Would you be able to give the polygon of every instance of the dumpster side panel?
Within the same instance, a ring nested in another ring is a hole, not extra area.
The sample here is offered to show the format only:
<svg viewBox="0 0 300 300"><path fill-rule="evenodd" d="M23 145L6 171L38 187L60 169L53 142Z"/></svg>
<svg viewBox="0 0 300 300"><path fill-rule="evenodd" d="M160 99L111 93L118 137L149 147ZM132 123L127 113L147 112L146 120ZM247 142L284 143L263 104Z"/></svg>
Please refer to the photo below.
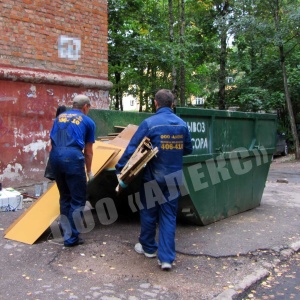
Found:
<svg viewBox="0 0 300 300"><path fill-rule="evenodd" d="M270 121L272 120L264 119L258 119L257 121L256 140L257 148L263 147L270 150L269 152L273 154L275 149L276 139L276 133L277 125L276 120Z"/></svg>
<svg viewBox="0 0 300 300"><path fill-rule="evenodd" d="M118 132L121 131L114 126L121 126L125 127L129 124L138 125L146 118L153 114L147 113L125 112L121 111L105 110L91 109L89 112L89 116L95 121L96 125L96 138L99 136L105 136L110 133Z"/></svg>
<svg viewBox="0 0 300 300"><path fill-rule="evenodd" d="M262 160L262 164L255 168L254 167L253 174L253 186L252 184L253 192L253 198L260 202L261 201L265 186L266 181L270 167L271 162L273 157L272 153L267 154L268 163L264 163Z"/></svg>
<svg viewBox="0 0 300 300"><path fill-rule="evenodd" d="M185 178L188 195L186 195L179 200L178 218L188 222L200 225L205 225L207 222L207 220L211 220L211 216L215 216L216 220L219 216L217 198L217 193L216 189L212 186L210 181L208 181L209 177L208 169L207 165L210 162L199 162L194 164L184 164L183 173Z"/></svg>
<svg viewBox="0 0 300 300"><path fill-rule="evenodd" d="M254 120L252 119L229 118L226 116L221 117L216 117L213 128L214 136L213 134L214 140L213 142L214 146L213 152L229 152L239 147L244 147L248 149L252 140L253 134Z"/></svg>
<svg viewBox="0 0 300 300"><path fill-rule="evenodd" d="M250 209L260 205L261 194L254 195L255 190L252 186L253 178L253 172L248 171L241 175L237 176L237 165L243 165L244 163L250 165L255 162L255 157L249 157L245 160L233 159L230 160L218 158L218 160L210 159L204 162L197 164L198 175L195 174L195 164L184 166L184 173L187 183L189 194L180 200L180 205L179 218L201 225L206 225ZM222 167L216 172L218 165ZM261 179L256 181L261 183Z"/></svg>
<svg viewBox="0 0 300 300"><path fill-rule="evenodd" d="M179 108L176 113L187 122L191 132L194 150L192 154L184 158L183 170L189 194L181 198L178 213L179 217L190 222L201 225L206 225L211 223L259 206L260 204L275 146L275 135L277 124L276 115L202 110ZM205 143L196 143L200 139L204 139ZM202 144L205 147L197 147Z"/></svg>

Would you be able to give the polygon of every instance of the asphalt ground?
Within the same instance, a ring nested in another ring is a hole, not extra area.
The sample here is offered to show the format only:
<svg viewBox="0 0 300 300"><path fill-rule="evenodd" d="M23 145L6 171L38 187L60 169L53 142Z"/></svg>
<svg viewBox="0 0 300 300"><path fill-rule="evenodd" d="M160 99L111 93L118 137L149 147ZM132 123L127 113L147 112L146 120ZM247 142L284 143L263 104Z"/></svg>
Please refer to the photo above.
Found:
<svg viewBox="0 0 300 300"><path fill-rule="evenodd" d="M293 257L300 247L300 163L295 161L292 156L277 158L272 162L268 178L260 206L256 208L203 227L178 223L176 237L177 257L171 272L164 272L159 269L156 259L149 259L134 252L133 248L138 239L139 229L139 218L121 217L111 225L105 226L100 224L97 215L93 213L94 227L92 231L82 234L86 244L71 248L65 248L60 241L53 240L50 230L46 231L34 245L27 245L0 237L1 262L0 279L0 299L101 299L106 300L127 299L131 300L142 299L234 299L253 286L267 277L282 261ZM0 212L0 232L4 230L33 203L28 197L22 210L14 212ZM32 193L33 186L16 187L25 190L28 194Z"/></svg>
<svg viewBox="0 0 300 300"><path fill-rule="evenodd" d="M277 266L272 271L269 276L260 282L255 286L255 285L246 293L239 298L239 300L269 300L274 299L279 300L296 299L300 299L300 280L299 282L300 274L300 252L293 254L292 258L286 261L283 261Z"/></svg>

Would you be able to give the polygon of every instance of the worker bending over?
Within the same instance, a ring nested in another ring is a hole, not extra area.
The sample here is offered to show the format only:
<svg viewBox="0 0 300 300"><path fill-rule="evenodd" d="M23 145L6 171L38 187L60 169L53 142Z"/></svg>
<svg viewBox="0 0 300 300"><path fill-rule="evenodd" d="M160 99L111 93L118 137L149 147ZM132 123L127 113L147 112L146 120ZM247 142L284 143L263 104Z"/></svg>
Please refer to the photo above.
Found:
<svg viewBox="0 0 300 300"><path fill-rule="evenodd" d="M91 105L88 97L84 95L76 95L73 100L73 108L59 115L55 120L50 135L52 146L49 159L60 195L59 204L60 202L60 223L63 231L64 243L65 247L70 247L83 244L83 240L79 237L78 224L80 224L81 212L86 203L87 181L86 170L90 181L93 177L91 169L93 154L93 144L95 141L95 124L93 120L87 116Z"/></svg>

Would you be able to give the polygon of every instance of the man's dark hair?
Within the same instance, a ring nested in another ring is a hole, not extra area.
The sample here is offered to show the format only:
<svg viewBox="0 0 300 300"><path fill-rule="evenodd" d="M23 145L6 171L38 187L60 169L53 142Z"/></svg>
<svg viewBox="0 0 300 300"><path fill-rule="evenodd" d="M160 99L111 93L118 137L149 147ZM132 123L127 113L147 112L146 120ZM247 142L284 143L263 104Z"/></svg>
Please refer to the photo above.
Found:
<svg viewBox="0 0 300 300"><path fill-rule="evenodd" d="M170 90L166 89L160 89L155 95L155 99L157 102L159 107L172 107L172 105L174 101L174 96Z"/></svg>
<svg viewBox="0 0 300 300"><path fill-rule="evenodd" d="M64 105L60 105L62 106L58 106L56 113L56 117L67 110L66 106Z"/></svg>

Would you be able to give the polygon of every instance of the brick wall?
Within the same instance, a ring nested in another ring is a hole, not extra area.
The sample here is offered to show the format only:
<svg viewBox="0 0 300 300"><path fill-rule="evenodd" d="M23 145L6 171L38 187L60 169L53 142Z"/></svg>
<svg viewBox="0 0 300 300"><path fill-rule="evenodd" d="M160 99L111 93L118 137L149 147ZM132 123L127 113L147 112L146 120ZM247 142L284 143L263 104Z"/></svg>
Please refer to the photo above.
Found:
<svg viewBox="0 0 300 300"><path fill-rule="evenodd" d="M10 0L0 1L0 64L22 67L26 67L88 75L103 79L107 79L108 69L107 56L107 4L105 0L80 0ZM81 41L80 59L68 59L59 57L58 53L59 41L62 36L66 37L65 46L72 43L73 39Z"/></svg>
<svg viewBox="0 0 300 300"><path fill-rule="evenodd" d="M4 187L10 186L15 187L44 181L44 169L48 158L50 141L49 136L57 106L62 104L71 107L74 95L81 93L89 95L94 109L109 109L109 91L112 85L108 80L107 25L107 2L103 0L6 0L0 2L0 151L0 180Z"/></svg>

